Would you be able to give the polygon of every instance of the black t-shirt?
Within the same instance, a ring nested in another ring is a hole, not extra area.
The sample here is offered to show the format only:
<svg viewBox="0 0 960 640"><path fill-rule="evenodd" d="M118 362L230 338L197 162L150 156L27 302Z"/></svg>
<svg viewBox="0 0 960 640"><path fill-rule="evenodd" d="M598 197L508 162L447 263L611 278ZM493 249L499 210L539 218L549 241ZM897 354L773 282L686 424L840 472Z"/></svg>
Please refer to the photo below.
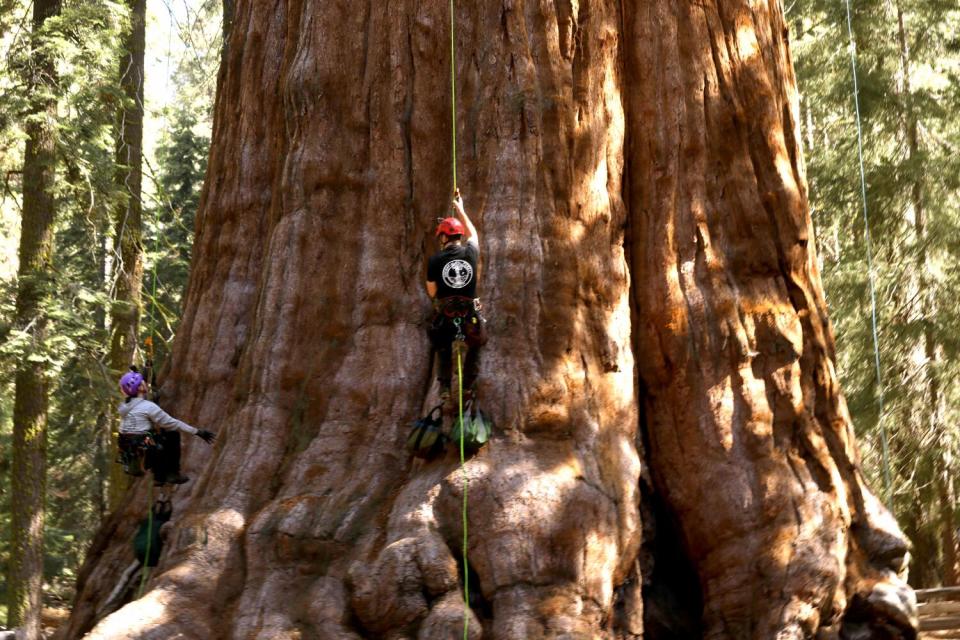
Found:
<svg viewBox="0 0 960 640"><path fill-rule="evenodd" d="M437 298L444 298L452 296L461 296L471 298L476 298L476 286L477 266L479 255L479 249L476 244L468 242L462 245L450 245L430 258L428 265L427 280L437 284Z"/></svg>

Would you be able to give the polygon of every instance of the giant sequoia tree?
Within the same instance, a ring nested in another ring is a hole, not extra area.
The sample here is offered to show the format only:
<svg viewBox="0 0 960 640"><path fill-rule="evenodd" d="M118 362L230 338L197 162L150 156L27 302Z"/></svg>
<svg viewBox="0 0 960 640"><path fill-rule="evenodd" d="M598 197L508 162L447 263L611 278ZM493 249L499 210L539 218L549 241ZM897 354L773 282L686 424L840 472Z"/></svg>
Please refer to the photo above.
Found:
<svg viewBox="0 0 960 640"><path fill-rule="evenodd" d="M833 342L817 271L795 112L796 92L780 1L775 0L503 2L463 2L457 7L460 180L483 237L483 293L492 329L482 368L481 398L500 426L496 438L468 463L472 638L710 638L913 637L911 594L898 577L907 550L895 523L865 485L833 364ZM196 480L175 498L177 514L161 564L143 597L102 619L105 602L130 558L133 524L146 509L147 487L139 486L101 531L81 578L73 619L61 637L118 638L453 638L461 633L461 477L455 457L413 466L402 448L408 422L428 406L432 391L423 279L432 223L450 197L446 4L401 2L240 2L236 7L216 108L214 136L184 315L162 391L169 410L221 435L215 451L190 447L186 469Z"/></svg>

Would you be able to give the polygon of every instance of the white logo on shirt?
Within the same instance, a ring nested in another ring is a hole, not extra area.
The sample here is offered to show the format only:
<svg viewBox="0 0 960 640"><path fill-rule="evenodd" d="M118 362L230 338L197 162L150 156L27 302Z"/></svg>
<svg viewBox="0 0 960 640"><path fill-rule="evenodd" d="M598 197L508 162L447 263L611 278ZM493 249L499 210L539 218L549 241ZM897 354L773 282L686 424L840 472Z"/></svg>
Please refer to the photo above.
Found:
<svg viewBox="0 0 960 640"><path fill-rule="evenodd" d="M473 268L469 262L459 259L448 262L444 267L442 273L443 280L448 287L455 289L460 289L466 287L471 281L473 277Z"/></svg>

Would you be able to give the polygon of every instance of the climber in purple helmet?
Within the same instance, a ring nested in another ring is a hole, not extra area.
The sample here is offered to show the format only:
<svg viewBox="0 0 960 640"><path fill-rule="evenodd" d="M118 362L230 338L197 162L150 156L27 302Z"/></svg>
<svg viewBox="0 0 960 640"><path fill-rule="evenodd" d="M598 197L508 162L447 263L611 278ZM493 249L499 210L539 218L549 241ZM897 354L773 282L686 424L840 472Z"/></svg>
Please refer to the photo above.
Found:
<svg viewBox="0 0 960 640"><path fill-rule="evenodd" d="M142 449L146 455L144 467L153 470L155 485L186 483L190 479L180 473L180 431L195 435L211 445L216 438L212 432L195 428L167 414L156 404L146 398L148 386L143 376L134 366L130 371L123 375L120 381L120 387L127 399L118 407L121 418L119 442L121 453ZM142 475L142 469L131 469L125 464L132 475Z"/></svg>

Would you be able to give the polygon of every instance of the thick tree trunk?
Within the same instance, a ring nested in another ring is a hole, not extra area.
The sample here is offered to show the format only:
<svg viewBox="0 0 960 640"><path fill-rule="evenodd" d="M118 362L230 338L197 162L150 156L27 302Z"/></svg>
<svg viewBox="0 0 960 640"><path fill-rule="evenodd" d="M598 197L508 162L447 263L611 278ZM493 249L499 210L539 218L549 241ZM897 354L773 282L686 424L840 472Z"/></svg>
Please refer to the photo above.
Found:
<svg viewBox="0 0 960 640"><path fill-rule="evenodd" d="M849 632L912 638L909 593L895 576L906 548L894 522L864 486L832 364L832 342L815 266L792 109L796 99L778 4L734 2L685 6L658 2L476 2L457 6L460 181L482 238L483 290L492 338L483 355L481 402L499 424L496 438L468 463L472 638L643 637L645 596L659 592L652 628L671 629L670 598L702 595L704 627L711 637L837 637L846 612ZM199 480L175 500L177 518L149 593L98 623L89 638L449 638L462 634L461 475L455 455L415 466L402 448L408 423L434 400L422 284L433 219L444 211L450 195L448 25L445 3L238 3L218 98L208 178L198 223L192 274L165 393L183 419L221 433L215 452L190 446L186 466ZM141 485L94 542L66 638L89 629L129 558L129 539L147 494ZM656 521L657 546L641 553L640 486L657 488L643 510ZM668 551L690 568L692 587L669 580ZM641 473L642 438L649 440L652 480Z"/></svg>
<svg viewBox="0 0 960 640"><path fill-rule="evenodd" d="M35 0L33 7L31 57L26 79L31 112L25 128L27 135L23 168L23 193L15 326L28 335L27 352L18 361L15 377L11 479L11 544L7 583L8 605L7 626L22 628L24 640L36 640L41 637L40 618L42 601L46 466L46 451L49 365L44 353L47 326L44 305L50 298L50 275L52 271L53 226L55 214L54 192L56 99L57 80L55 61L42 39L41 31L47 20L60 12L60 0Z"/></svg>
<svg viewBox="0 0 960 640"><path fill-rule="evenodd" d="M123 373L131 364L137 349L142 300L143 262L142 223L142 150L144 108L143 103L143 83L145 46L146 0L129 0L130 28L125 36L120 67L120 81L125 100L119 113L116 130L117 146L116 160L117 166L116 182L122 201L115 210L114 277L109 366L114 373ZM127 480L119 465L111 465L109 503L112 509L120 503L127 486ZM118 422L114 421L111 442L112 459L116 458Z"/></svg>
<svg viewBox="0 0 960 640"><path fill-rule="evenodd" d="M634 70L636 91L631 91L630 210L634 227L632 247L633 281L639 311L635 330L640 375L646 391L647 434L654 479L678 520L703 591L706 638L798 638L837 633L851 601L877 602L882 609L887 597L908 599L910 594L896 576L907 549L895 523L865 486L854 445L852 426L834 372L834 346L817 269L800 147L796 89L780 3L716 2L689 4L663 1L639 5L627 12L632 46L627 68ZM907 618L882 621L906 627Z"/></svg>

